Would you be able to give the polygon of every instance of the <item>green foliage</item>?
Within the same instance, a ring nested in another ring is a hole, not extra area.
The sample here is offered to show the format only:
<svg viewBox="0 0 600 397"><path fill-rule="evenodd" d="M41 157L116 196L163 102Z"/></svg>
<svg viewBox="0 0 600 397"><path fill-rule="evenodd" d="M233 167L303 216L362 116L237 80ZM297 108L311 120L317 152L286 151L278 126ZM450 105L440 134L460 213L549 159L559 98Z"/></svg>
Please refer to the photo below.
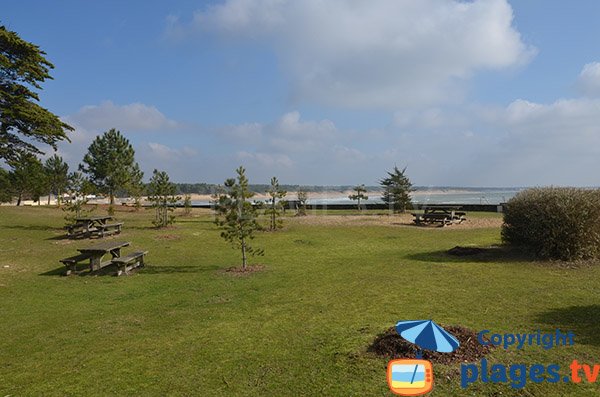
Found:
<svg viewBox="0 0 600 397"><path fill-rule="evenodd" d="M393 172L388 172L388 176L380 181L380 184L383 188L382 201L394 212L403 212L412 207L410 193L414 190L409 179L405 174L406 168L399 170L397 166L394 166Z"/></svg>
<svg viewBox="0 0 600 397"><path fill-rule="evenodd" d="M185 194L184 197L183 205L184 207L184 216L189 217L191 214L192 208L192 204L191 195L189 194Z"/></svg>
<svg viewBox="0 0 600 397"><path fill-rule="evenodd" d="M55 153L53 156L47 159L44 165L44 170L46 174L48 181L49 192L56 196L58 206L60 206L62 197L62 193L64 193L69 183L69 166L64 162L62 158ZM48 199L48 205L50 202L50 193Z"/></svg>
<svg viewBox="0 0 600 397"><path fill-rule="evenodd" d="M350 200L356 200L357 202L357 210L361 210L360 204L361 200L368 200L368 196L365 195L366 191L367 191L364 184L360 185L358 185L353 189L357 192L348 196Z"/></svg>
<svg viewBox="0 0 600 397"><path fill-rule="evenodd" d="M306 190L302 189L298 189L297 192L297 198L298 202L297 207L297 211L296 215L299 216L303 216L307 215L306 207L309 196L308 192Z"/></svg>
<svg viewBox="0 0 600 397"><path fill-rule="evenodd" d="M8 202L12 201L12 192L11 194L12 188L10 183L9 172L4 169L0 167L0 203Z"/></svg>
<svg viewBox="0 0 600 397"><path fill-rule="evenodd" d="M139 167L135 162L135 153L133 148L129 141L117 130L111 129L100 136L97 136L89 147L87 152L83 159L84 164L80 165L80 170L88 175L90 180L95 187L101 192L109 195L110 199L110 205L114 204L114 195L117 190L131 188L131 184L137 177L141 180Z"/></svg>
<svg viewBox="0 0 600 397"><path fill-rule="evenodd" d="M143 173L140 169L138 164L135 162L131 172L131 177L128 184L127 189L130 195L130 196L134 198L134 206L138 212L141 207L141 200L146 188L145 184L143 182Z"/></svg>
<svg viewBox="0 0 600 397"><path fill-rule="evenodd" d="M46 55L39 47L23 40L14 32L7 30L4 26L0 26L0 159L14 161L26 154L34 155L41 154L41 150L33 144L37 142L49 145L55 149L57 142L68 139L66 132L74 129L60 120L58 117L36 103L40 100L38 94L33 90L40 90L42 82L52 78L48 72L54 67L44 56Z"/></svg>
<svg viewBox="0 0 600 397"><path fill-rule="evenodd" d="M164 171L159 171L155 169L153 175L147 188L148 189L149 199L155 209L155 218L153 223L157 228L165 227L174 222L175 216L169 213L174 212L174 206L181 198L176 196L176 186L172 183L170 181L168 174Z"/></svg>
<svg viewBox="0 0 600 397"><path fill-rule="evenodd" d="M255 195L249 189L248 180L245 174L245 169L240 166L237 170L237 179L233 178L227 179L224 184L227 193L219 195L216 211L218 215L214 222L222 229L221 237L233 245L233 247L241 250L242 256L242 266L245 271L247 265L247 255L264 255L264 251L250 246L248 241L254 239L254 232L263 229L257 221L257 210L253 204L248 201Z"/></svg>
<svg viewBox="0 0 600 397"><path fill-rule="evenodd" d="M283 190L280 186L277 178L273 177L271 180L271 184L269 189L267 192L270 198L268 201L268 205L265 214L269 217L270 221L269 229L272 231L275 231L283 226L283 222L281 218L281 212L283 208L283 203L282 199L287 195L287 191Z"/></svg>
<svg viewBox="0 0 600 397"><path fill-rule="evenodd" d="M22 199L30 198L37 202L40 196L45 193L48 184L45 172L42 164L36 156L31 154L20 154L16 159L7 161L12 170L9 174L10 185L13 193L17 198L17 205L21 204Z"/></svg>
<svg viewBox="0 0 600 397"><path fill-rule="evenodd" d="M569 260L598 257L600 253L600 190L549 187L529 189L519 193L508 202L504 210L504 222L502 230L503 241L508 244L523 247L542 257Z"/></svg>
<svg viewBox="0 0 600 397"><path fill-rule="evenodd" d="M89 181L79 172L73 172L69 174L67 188L69 191L69 197L63 209L66 213L65 218L66 222L73 222L75 218L81 218L84 214L88 214L94 211L95 207L87 209L85 207L88 201L89 200L85 197L92 191L93 187Z"/></svg>

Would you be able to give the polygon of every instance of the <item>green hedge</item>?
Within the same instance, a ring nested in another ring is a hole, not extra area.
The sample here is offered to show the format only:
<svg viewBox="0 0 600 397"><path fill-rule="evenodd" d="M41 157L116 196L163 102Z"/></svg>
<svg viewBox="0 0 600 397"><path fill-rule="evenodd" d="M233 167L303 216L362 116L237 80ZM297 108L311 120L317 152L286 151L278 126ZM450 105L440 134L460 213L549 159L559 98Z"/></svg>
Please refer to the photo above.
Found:
<svg viewBox="0 0 600 397"><path fill-rule="evenodd" d="M544 258L569 260L600 257L600 190L549 187L529 189L519 193L509 201L504 209L504 223L502 229L502 238L505 243L523 247Z"/></svg>

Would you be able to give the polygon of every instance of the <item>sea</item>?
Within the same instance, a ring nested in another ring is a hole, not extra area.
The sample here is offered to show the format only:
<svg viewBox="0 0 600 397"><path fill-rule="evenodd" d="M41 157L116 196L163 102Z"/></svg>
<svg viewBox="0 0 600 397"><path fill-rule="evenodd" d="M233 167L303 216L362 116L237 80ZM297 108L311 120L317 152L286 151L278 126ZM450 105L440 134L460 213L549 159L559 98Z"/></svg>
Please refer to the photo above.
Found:
<svg viewBox="0 0 600 397"><path fill-rule="evenodd" d="M524 188L443 188L436 187L432 188L419 188L411 194L412 202L420 204L491 204L495 205L507 202ZM349 199L346 194L331 192L324 198L323 193L319 193L317 198L310 198L311 193L309 191L309 197L308 204L351 204L356 202ZM380 196L380 192L367 192L368 200L364 203L382 203ZM210 203L204 201L198 201L194 200L192 204L199 205L206 205ZM288 199L294 199L293 193Z"/></svg>

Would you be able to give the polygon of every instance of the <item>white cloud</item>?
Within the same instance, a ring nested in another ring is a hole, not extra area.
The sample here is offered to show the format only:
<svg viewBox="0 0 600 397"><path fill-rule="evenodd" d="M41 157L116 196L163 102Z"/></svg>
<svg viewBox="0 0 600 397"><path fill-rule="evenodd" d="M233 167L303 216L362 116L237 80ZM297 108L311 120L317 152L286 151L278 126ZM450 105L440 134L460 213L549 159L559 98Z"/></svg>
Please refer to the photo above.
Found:
<svg viewBox="0 0 600 397"><path fill-rule="evenodd" d="M262 40L273 47L292 86L294 96L299 99L352 108L393 108L454 101L462 97L462 83L478 70L507 68L525 64L536 51L522 42L519 32L512 26L513 10L506 0L477 0L470 2L451 0L380 0L376 2L341 0L227 0L222 3L209 6L195 13L191 23L187 25L170 16L168 20L167 33L180 37L195 34L215 34L235 40Z"/></svg>
<svg viewBox="0 0 600 397"><path fill-rule="evenodd" d="M600 62L592 62L594 63L589 63L584 66L579 76L577 83L577 87L581 93L585 95L592 96L600 96Z"/></svg>
<svg viewBox="0 0 600 397"><path fill-rule="evenodd" d="M282 167L288 168L292 167L294 163L288 155L282 154L276 154L262 153L258 152L254 153L243 151L237 153L237 157L240 161L254 165L264 168L270 168L270 169Z"/></svg>
<svg viewBox="0 0 600 397"><path fill-rule="evenodd" d="M147 144L147 146L151 154L157 159L163 161L177 161L183 158L188 157L193 157L198 154L196 150L192 148L188 147L184 147L180 149L176 149L159 143L151 142Z"/></svg>
<svg viewBox="0 0 600 397"><path fill-rule="evenodd" d="M105 101L98 105L89 105L83 107L75 114L68 117L82 127L87 129L104 131L112 128L116 128L122 132L137 131L152 131L176 128L177 124L174 120L170 120L155 107L146 105L141 103L135 103L119 106L110 101Z"/></svg>

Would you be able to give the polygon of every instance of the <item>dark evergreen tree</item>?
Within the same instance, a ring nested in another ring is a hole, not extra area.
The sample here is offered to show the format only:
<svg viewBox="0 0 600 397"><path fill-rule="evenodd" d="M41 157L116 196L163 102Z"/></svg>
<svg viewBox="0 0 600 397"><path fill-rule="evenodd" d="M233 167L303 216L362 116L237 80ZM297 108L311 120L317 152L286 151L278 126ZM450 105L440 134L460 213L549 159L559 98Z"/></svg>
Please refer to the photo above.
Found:
<svg viewBox="0 0 600 397"><path fill-rule="evenodd" d="M380 183L383 189L382 200L394 212L405 212L407 209L412 208L411 197L411 192L414 191L412 184L409 179L405 174L406 168L399 170L397 166L394 166L393 172L388 172L388 176L380 181Z"/></svg>
<svg viewBox="0 0 600 397"><path fill-rule="evenodd" d="M8 202L12 202L12 188L10 183L9 172L2 168L0 168L0 203Z"/></svg>
<svg viewBox="0 0 600 397"><path fill-rule="evenodd" d="M114 203L114 196L117 191L121 189L126 190L130 185L133 180L139 176L140 170L135 161L135 152L132 146L126 138L118 130L112 129L99 136L97 136L88 149L87 153L84 157L83 162L80 166L80 170L88 175L90 181L96 188L100 192L109 195L111 207Z"/></svg>
<svg viewBox="0 0 600 397"><path fill-rule="evenodd" d="M48 197L48 205L50 205L50 198L51 194L56 195L58 207L61 203L62 195L68 186L69 182L69 166L64 162L62 158L55 153L53 156L47 159L44 165L44 170L47 177L49 190Z"/></svg>
<svg viewBox="0 0 600 397"><path fill-rule="evenodd" d="M17 206L19 206L24 198L30 198L37 202L41 195L45 193L48 185L46 176L41 162L35 155L29 154L20 154L17 159L8 161L8 164L12 169L9 175L10 184L13 193L17 198Z"/></svg>
<svg viewBox="0 0 600 397"><path fill-rule="evenodd" d="M41 143L46 144L56 149L56 144L62 140L68 140L67 132L74 129L60 120L57 116L39 105L39 97L35 90L41 90L41 84L47 79L53 79L48 72L54 67L45 57L45 53L37 46L23 40L14 32L7 30L5 26L0 26L0 158L9 161L18 160L22 155L29 154L37 155L43 153L34 143Z"/></svg>

